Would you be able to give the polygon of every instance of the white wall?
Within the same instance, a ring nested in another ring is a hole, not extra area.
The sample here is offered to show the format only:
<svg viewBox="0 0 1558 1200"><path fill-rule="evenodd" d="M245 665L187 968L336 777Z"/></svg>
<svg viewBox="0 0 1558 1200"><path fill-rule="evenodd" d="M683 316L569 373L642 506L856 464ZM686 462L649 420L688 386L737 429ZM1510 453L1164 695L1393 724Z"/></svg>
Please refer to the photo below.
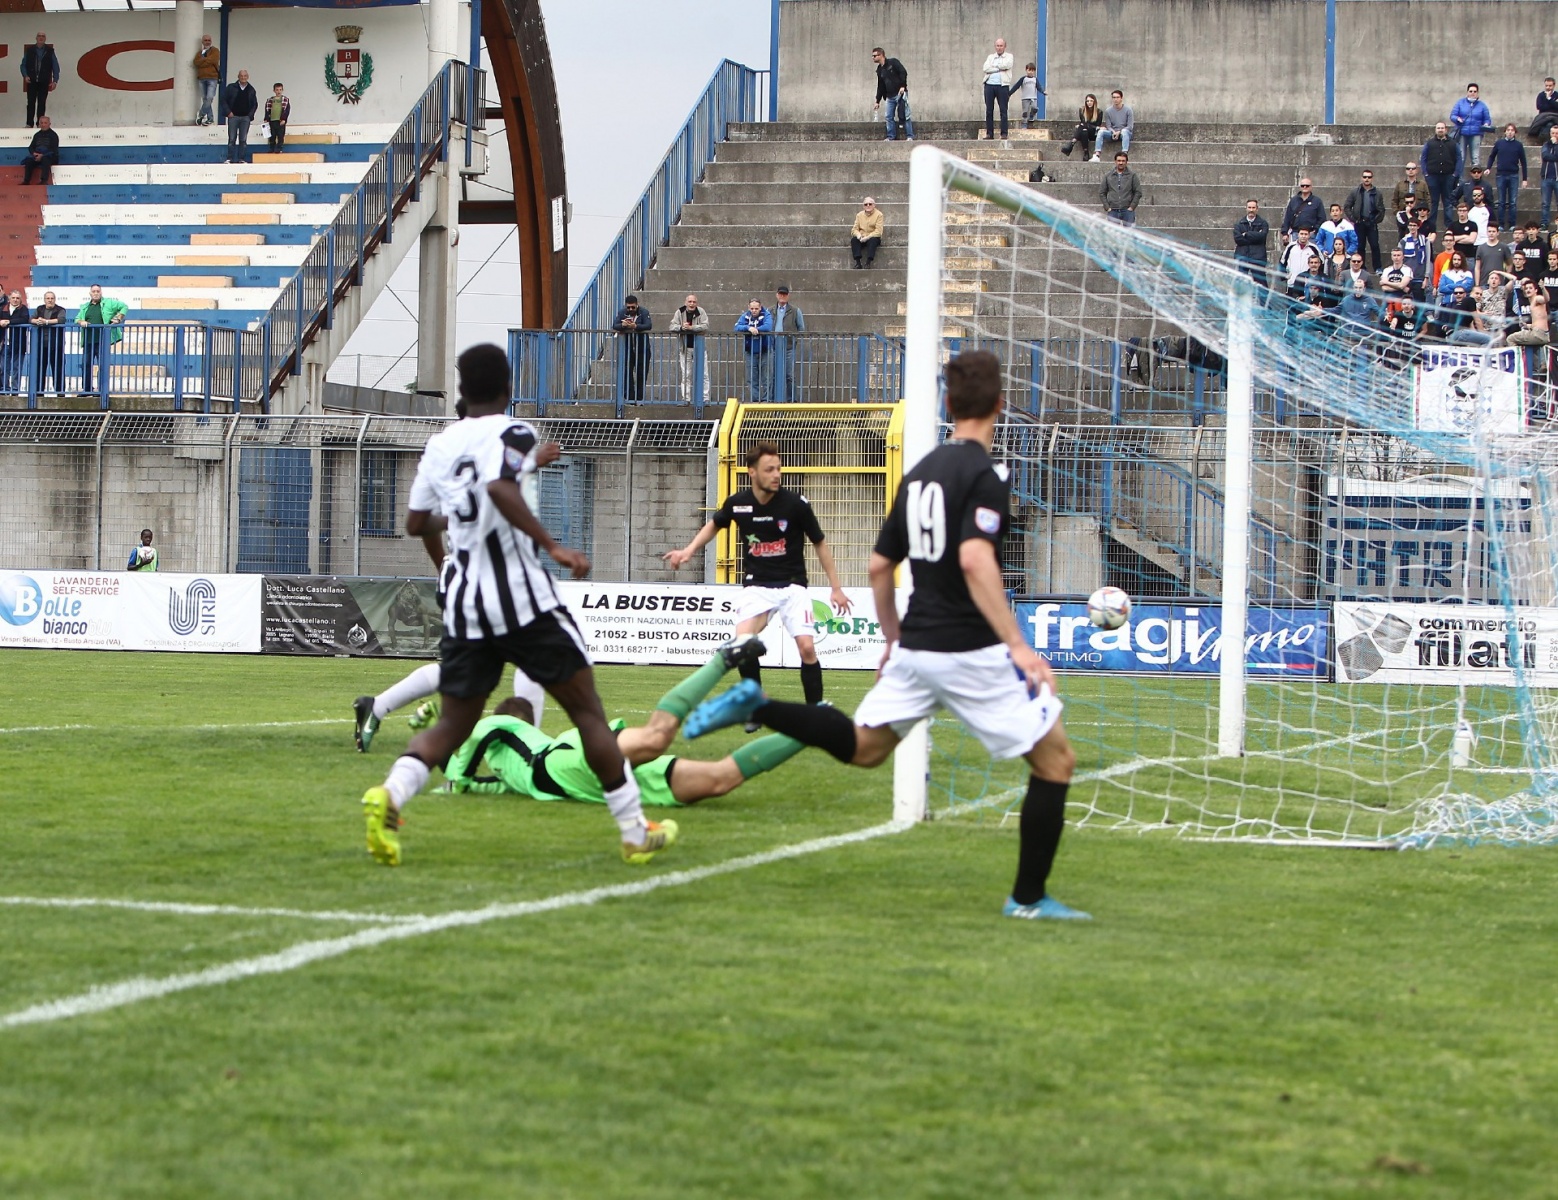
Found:
<svg viewBox="0 0 1558 1200"><path fill-rule="evenodd" d="M225 74L230 82L243 67L262 96L281 80L292 102L292 121L299 124L400 122L428 84L427 34L421 5L358 10L256 9L232 12ZM62 134L72 126L169 125L174 71L189 71L196 46L172 48L176 15L170 10L153 12L0 14L1 71L0 126L22 126L26 108L19 75L21 54L42 30L60 58L61 79L47 106ZM344 23L364 28L359 45L373 60L373 81L358 105L342 105L325 82L325 59L336 50L335 27ZM203 29L220 45L220 14L208 10ZM128 44L148 42L167 45L132 49ZM153 91L125 85L163 83Z"/></svg>

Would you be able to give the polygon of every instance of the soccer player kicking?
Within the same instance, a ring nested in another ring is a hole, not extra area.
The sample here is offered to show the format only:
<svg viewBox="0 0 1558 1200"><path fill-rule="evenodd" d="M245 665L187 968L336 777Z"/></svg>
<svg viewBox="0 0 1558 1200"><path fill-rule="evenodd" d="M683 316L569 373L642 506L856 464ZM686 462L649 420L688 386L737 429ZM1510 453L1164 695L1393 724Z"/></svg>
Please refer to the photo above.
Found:
<svg viewBox="0 0 1558 1200"><path fill-rule="evenodd" d="M507 357L497 345L477 345L458 357L459 390L470 414L428 440L410 494L406 528L414 537L446 532L454 561L444 607L444 634L440 643L440 716L433 726L416 734L381 786L369 789L363 798L369 852L384 865L399 865L401 808L424 787L432 766L442 766L470 735L507 662L518 666L559 702L579 731L582 754L603 785L604 798L620 830L624 861L643 864L677 839L677 824L645 822L638 788L603 712L584 641L537 556L542 550L579 579L589 573L588 557L554 541L524 499L520 480L537 469L538 439L531 425L507 417L510 375Z"/></svg>
<svg viewBox="0 0 1558 1200"><path fill-rule="evenodd" d="M713 689L727 670L764 653L763 643L754 637L724 645L709 662L662 697L646 725L623 729L624 722L613 721L620 749L633 767L645 806L682 807L727 794L758 775L774 769L807 747L782 733L752 740L716 763L665 754L686 714ZM542 800L568 799L600 803L605 799L600 783L583 759L576 730L569 730L553 740L536 727L527 700L515 698L502 701L492 716L482 720L445 769L449 790L456 792L518 793ZM477 774L484 759L492 776Z"/></svg>
<svg viewBox="0 0 1558 1200"><path fill-rule="evenodd" d="M999 543L1009 521L1009 482L989 454L1002 401L1000 360L988 352L972 351L952 359L946 367L946 404L954 423L952 438L926 456L904 479L871 558L869 578L887 646L877 680L851 721L837 710L769 700L760 687L746 680L695 710L686 721L687 738L753 718L775 730L825 750L843 762L869 768L880 765L915 724L943 707L952 712L997 759L1025 757L1031 772L1020 820L1020 850L1015 886L1003 909L1006 915L1026 919L1089 919L1046 893L1047 880L1064 827L1064 806L1075 758L1060 719L1061 706L1051 668L1025 641L1003 591ZM908 558L914 587L900 628L894 596L894 568Z"/></svg>
<svg viewBox="0 0 1558 1200"><path fill-rule="evenodd" d="M745 545L744 588L736 604L737 637L763 632L773 614L778 613L784 628L795 640L802 662L800 672L805 703L815 705L823 699L822 672L814 644L812 611L806 587L805 539L812 541L831 588L831 602L837 613L846 614L852 605L843 591L832 553L806 496L781 486L782 461L779 449L773 442L758 442L745 456L751 486L732 493L686 547L666 553L662 558L678 570L714 538L717 532L735 523ZM760 683L760 664L754 660L739 669L743 678Z"/></svg>

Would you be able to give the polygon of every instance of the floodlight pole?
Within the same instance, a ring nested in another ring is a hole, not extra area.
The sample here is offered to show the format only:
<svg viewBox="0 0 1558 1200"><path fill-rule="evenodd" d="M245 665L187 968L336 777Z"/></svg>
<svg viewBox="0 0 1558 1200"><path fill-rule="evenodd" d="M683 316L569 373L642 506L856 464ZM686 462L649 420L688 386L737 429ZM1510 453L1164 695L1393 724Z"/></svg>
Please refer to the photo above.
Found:
<svg viewBox="0 0 1558 1200"><path fill-rule="evenodd" d="M1243 756L1246 718L1246 683L1245 648L1248 621L1251 458L1253 443L1253 304L1246 288L1240 288L1228 317L1228 370L1225 454L1222 594L1219 676L1218 756L1237 757Z"/></svg>

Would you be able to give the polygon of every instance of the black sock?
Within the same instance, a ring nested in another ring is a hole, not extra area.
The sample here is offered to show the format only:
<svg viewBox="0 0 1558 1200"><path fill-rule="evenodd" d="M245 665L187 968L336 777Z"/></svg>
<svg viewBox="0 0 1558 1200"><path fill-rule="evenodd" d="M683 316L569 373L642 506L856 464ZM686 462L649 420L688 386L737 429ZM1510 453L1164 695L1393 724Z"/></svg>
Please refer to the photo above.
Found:
<svg viewBox="0 0 1558 1200"><path fill-rule="evenodd" d="M850 763L856 754L856 733L852 720L837 709L771 700L755 711L754 717L768 727L813 747L821 748L841 762Z"/></svg>
<svg viewBox="0 0 1558 1200"><path fill-rule="evenodd" d="M823 680L820 662L804 663L800 664L800 675L803 688L804 702L809 705L815 705L823 699Z"/></svg>
<svg viewBox="0 0 1558 1200"><path fill-rule="evenodd" d="M755 660L742 661L738 668L738 673L741 678L751 680L761 685L761 671L760 662Z"/></svg>
<svg viewBox="0 0 1558 1200"><path fill-rule="evenodd" d="M1064 807L1069 784L1052 782L1030 777L1020 819L1020 846L1018 868L1011 896L1018 904L1027 905L1035 903L1046 895L1046 884L1064 828Z"/></svg>

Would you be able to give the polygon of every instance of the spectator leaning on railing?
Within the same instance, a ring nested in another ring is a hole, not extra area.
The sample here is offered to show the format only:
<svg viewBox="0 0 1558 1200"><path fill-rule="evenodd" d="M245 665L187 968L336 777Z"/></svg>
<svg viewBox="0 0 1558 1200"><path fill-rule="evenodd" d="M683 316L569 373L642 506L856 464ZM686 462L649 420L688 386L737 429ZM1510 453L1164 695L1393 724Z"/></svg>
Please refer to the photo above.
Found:
<svg viewBox="0 0 1558 1200"><path fill-rule="evenodd" d="M637 296L631 294L626 296L613 322L613 331L617 336L620 349L620 376L623 399L629 403L641 402L644 397L644 380L651 357L650 341L646 334L653 328L652 319L647 309L641 307Z"/></svg>
<svg viewBox="0 0 1558 1200"><path fill-rule="evenodd" d="M697 294L688 294L683 305L676 310L670 322L670 331L681 334L679 354L681 398L684 403L692 403L698 348L701 336L709 330L710 319L708 312L700 306ZM709 374L706 363L702 387L702 400L707 403L710 390Z"/></svg>
<svg viewBox="0 0 1558 1200"><path fill-rule="evenodd" d="M54 392L62 394L64 390L64 333L62 327L67 319L66 309L58 305L55 292L51 290L44 293L43 303L33 308L31 321L36 328L34 362L37 391L45 391L45 380L49 381Z"/></svg>
<svg viewBox="0 0 1558 1200"><path fill-rule="evenodd" d="M735 332L744 334L744 351L747 357L748 400L753 403L767 403L771 401L771 386L772 378L767 359L770 349L772 325L771 313L754 297L733 325Z"/></svg>
<svg viewBox="0 0 1558 1200"><path fill-rule="evenodd" d="M98 384L94 384L94 364L100 364L100 375L97 383L107 385L109 353L112 346L118 344L123 338L123 325L129 309L121 300L104 296L100 285L91 285L88 299L78 310L76 322L82 329L82 395L89 395L98 390Z"/></svg>
<svg viewBox="0 0 1558 1200"><path fill-rule="evenodd" d="M799 363L800 347L794 338L776 338L773 356L775 379L774 397L779 403L791 403L795 401ZM774 307L772 313L772 326L775 334L805 333L805 314L792 302L789 286L781 283L776 289Z"/></svg>
<svg viewBox="0 0 1558 1200"><path fill-rule="evenodd" d="M3 390L8 393L16 393L22 390L23 365L26 359L31 317L21 290L11 290L0 310L0 325L4 326L3 347L0 347L0 376L3 380Z"/></svg>

